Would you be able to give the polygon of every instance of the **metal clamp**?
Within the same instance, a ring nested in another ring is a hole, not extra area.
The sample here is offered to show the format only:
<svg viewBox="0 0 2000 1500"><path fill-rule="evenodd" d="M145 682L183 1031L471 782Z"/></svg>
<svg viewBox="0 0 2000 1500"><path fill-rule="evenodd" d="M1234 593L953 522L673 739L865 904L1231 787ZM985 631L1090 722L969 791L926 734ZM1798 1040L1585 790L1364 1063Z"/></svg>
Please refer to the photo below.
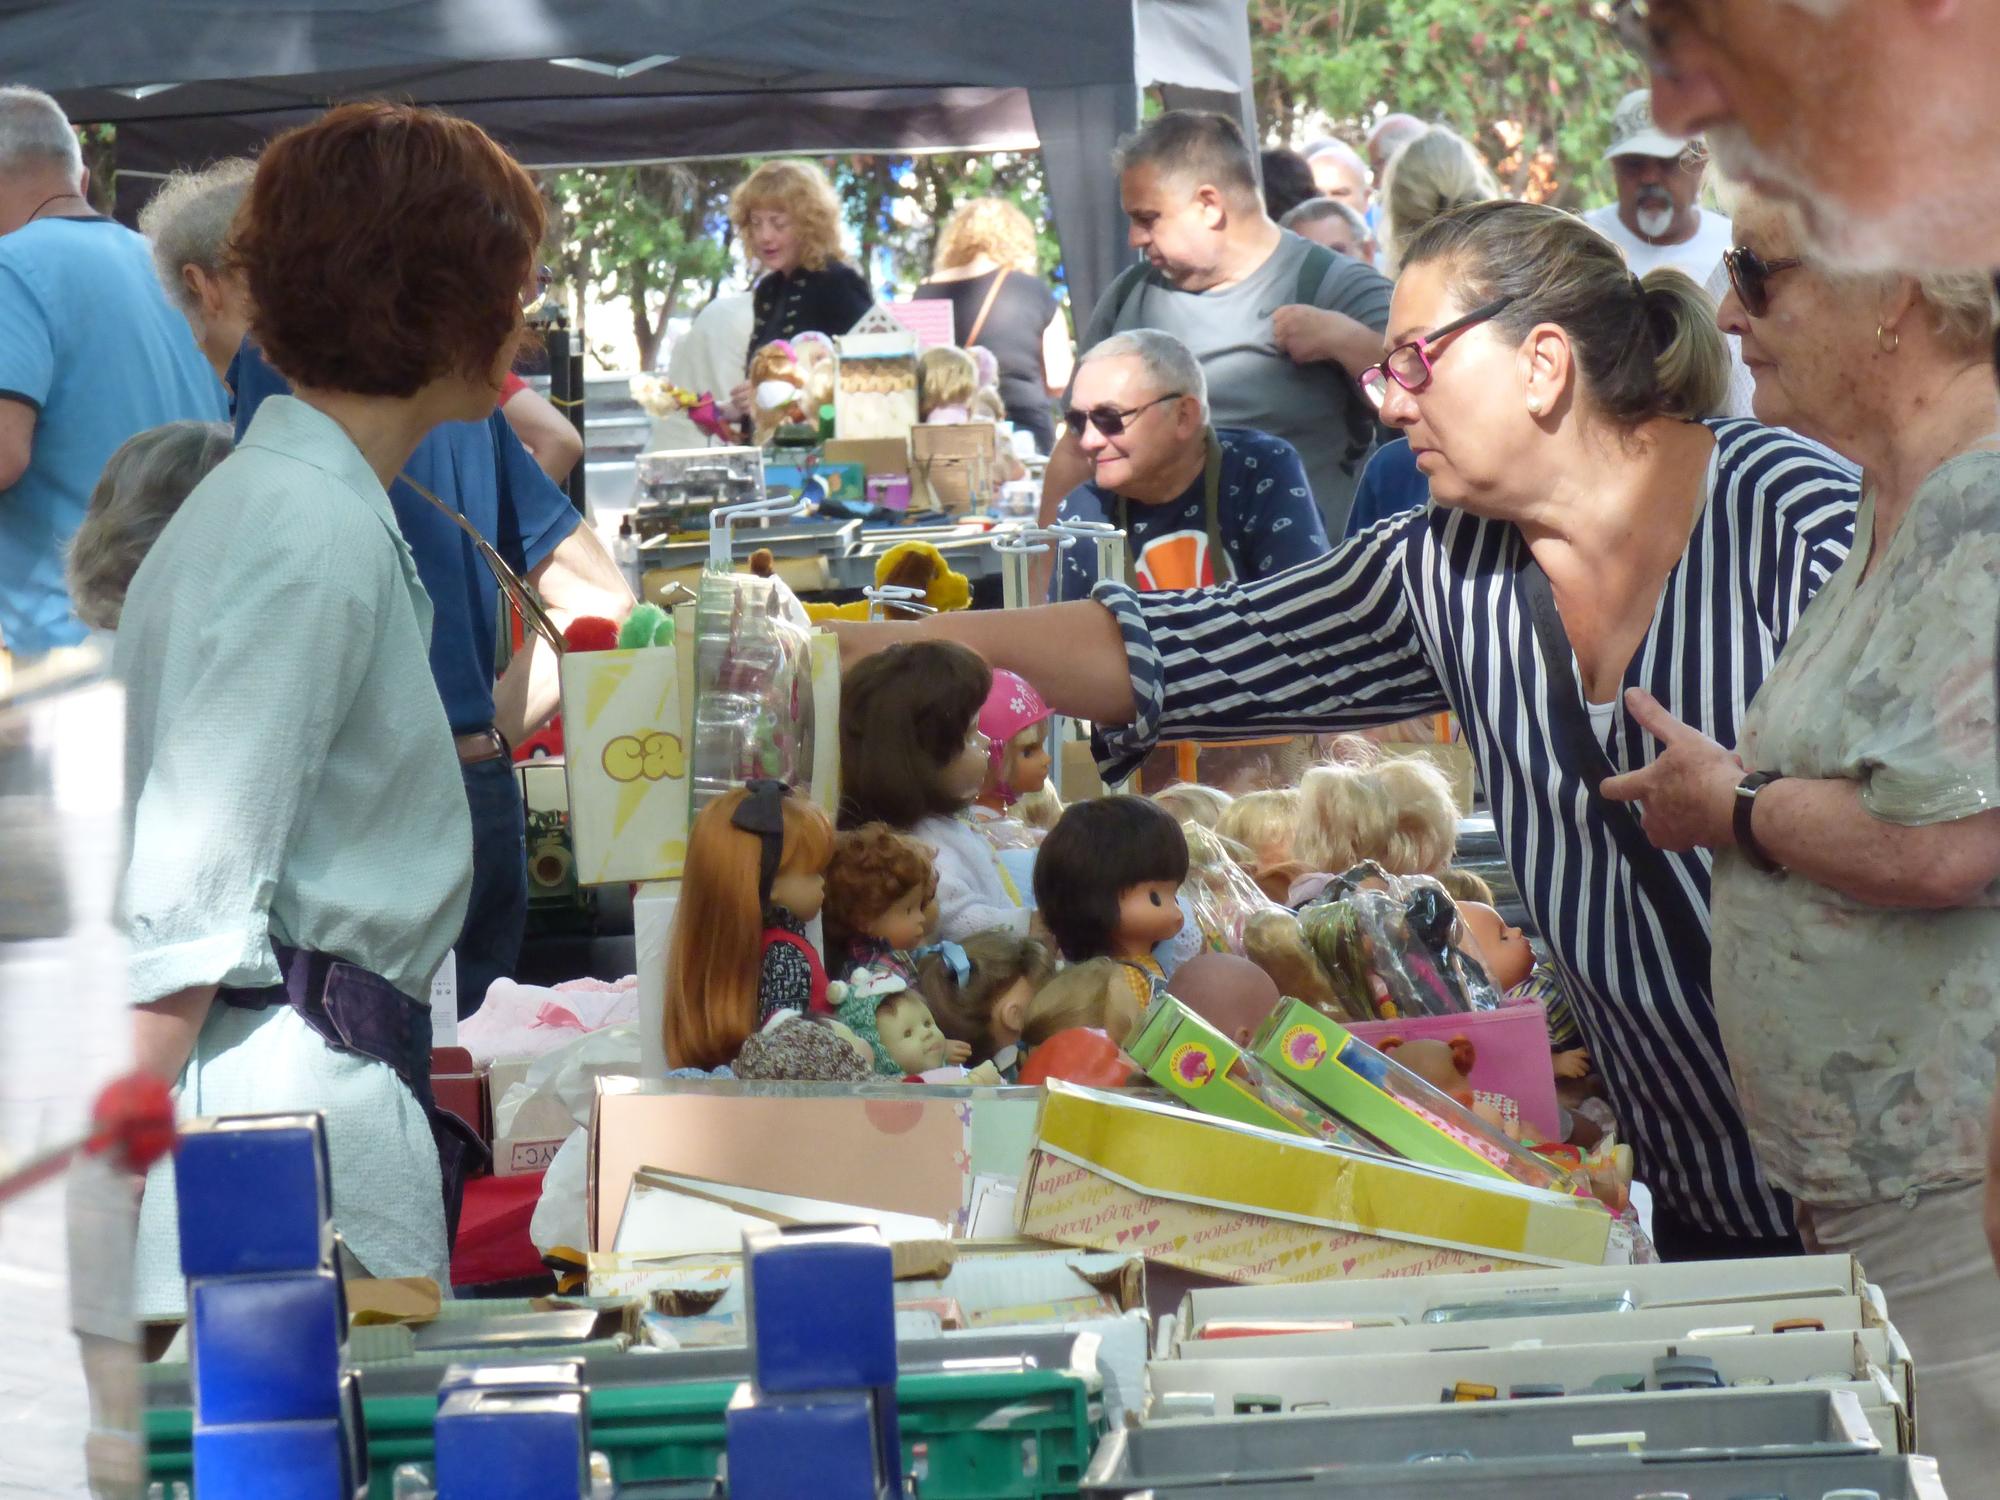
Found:
<svg viewBox="0 0 2000 1500"><path fill-rule="evenodd" d="M920 615L930 615L938 612L937 607L925 602L925 590L903 585L867 585L861 591L869 606L869 620L879 621L885 618L885 608L892 605L905 612Z"/></svg>

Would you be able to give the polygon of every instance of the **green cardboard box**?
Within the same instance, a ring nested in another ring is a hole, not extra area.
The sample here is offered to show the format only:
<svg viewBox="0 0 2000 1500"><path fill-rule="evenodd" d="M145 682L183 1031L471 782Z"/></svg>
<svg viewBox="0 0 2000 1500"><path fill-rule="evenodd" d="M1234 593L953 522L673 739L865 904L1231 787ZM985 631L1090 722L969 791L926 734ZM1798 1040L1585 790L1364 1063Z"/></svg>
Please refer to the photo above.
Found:
<svg viewBox="0 0 2000 1500"><path fill-rule="evenodd" d="M1275 1008L1250 1043L1251 1054L1279 1079L1407 1160L1481 1176L1504 1178L1560 1192L1573 1190L1573 1183L1563 1169L1524 1149L1433 1086L1301 1000L1286 999Z"/></svg>
<svg viewBox="0 0 2000 1500"><path fill-rule="evenodd" d="M1382 1155L1383 1147L1274 1076L1273 1072L1169 994L1162 994L1151 1003L1125 1048L1150 1079L1195 1111L1244 1124L1288 1132Z"/></svg>

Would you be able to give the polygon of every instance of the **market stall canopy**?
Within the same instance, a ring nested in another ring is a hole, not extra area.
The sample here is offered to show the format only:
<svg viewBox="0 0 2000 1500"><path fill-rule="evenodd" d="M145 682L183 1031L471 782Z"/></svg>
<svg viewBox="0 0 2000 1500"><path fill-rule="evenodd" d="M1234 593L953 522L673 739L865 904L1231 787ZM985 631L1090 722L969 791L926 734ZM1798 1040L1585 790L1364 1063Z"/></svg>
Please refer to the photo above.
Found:
<svg viewBox="0 0 2000 1500"><path fill-rule="evenodd" d="M480 122L530 166L593 165L760 153L1042 148L1070 285L1084 309L1125 261L1124 227L1105 162L1111 143L1136 121L1140 89L1160 84L1171 99L1249 116L1247 0L774 0L695 4L693 0L16 0L0 5L0 53L9 80L54 92L76 122L117 124L120 166L143 196L152 174L258 148L263 140L341 99L384 97L434 104Z"/></svg>

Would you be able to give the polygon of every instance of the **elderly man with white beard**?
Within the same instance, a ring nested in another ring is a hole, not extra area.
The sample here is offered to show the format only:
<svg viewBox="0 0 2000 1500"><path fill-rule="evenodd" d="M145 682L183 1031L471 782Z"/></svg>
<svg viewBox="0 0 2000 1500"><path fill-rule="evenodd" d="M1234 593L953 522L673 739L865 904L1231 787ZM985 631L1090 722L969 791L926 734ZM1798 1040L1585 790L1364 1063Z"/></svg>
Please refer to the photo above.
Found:
<svg viewBox="0 0 2000 1500"><path fill-rule="evenodd" d="M1586 212L1583 219L1620 247L1634 273L1642 277L1663 266L1683 272L1699 285L1708 286L1720 266L1723 252L1731 247L1731 223L1720 214L1704 211L1697 202L1705 172L1706 153L1697 141L1661 130L1654 121L1649 90L1627 93L1613 116L1613 141L1604 158L1612 164L1618 194L1617 201Z"/></svg>

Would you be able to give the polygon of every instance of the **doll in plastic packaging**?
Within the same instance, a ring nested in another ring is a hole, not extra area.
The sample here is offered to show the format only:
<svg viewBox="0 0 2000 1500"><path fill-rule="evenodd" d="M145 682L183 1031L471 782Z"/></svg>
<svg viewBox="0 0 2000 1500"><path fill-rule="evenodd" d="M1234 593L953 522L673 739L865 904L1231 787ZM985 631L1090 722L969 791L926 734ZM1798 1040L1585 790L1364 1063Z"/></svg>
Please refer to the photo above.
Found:
<svg viewBox="0 0 2000 1500"><path fill-rule="evenodd" d="M1300 913L1301 931L1349 1017L1357 1019L1392 1019L1399 1016L1452 1014L1495 1008L1500 997L1477 962L1467 953L1468 939L1453 902L1434 878L1392 876L1373 863L1366 862L1331 879L1324 892Z"/></svg>
<svg viewBox="0 0 2000 1500"><path fill-rule="evenodd" d="M1035 867L1035 892L1041 917L1065 958L1072 962L1107 956L1127 965L1141 1009L1150 1002L1152 985L1166 977L1155 950L1180 934L1185 921L1178 897L1189 870L1188 842L1173 816L1146 798L1114 796L1071 805L1043 843Z"/></svg>
<svg viewBox="0 0 2000 1500"><path fill-rule="evenodd" d="M921 946L936 920L937 875L930 852L923 844L879 822L838 833L826 874L825 922L829 951L840 978L846 979L854 969L864 967L893 973L912 984L916 975L914 951Z"/></svg>
<svg viewBox="0 0 2000 1500"><path fill-rule="evenodd" d="M824 901L824 873L833 847L833 830L823 811L779 782L759 781L719 797L698 815L689 839L681 897L668 956L664 1020L666 1054L671 1067L708 1069L731 1062L743 1043L779 1010L828 1011L828 976L805 931Z"/></svg>
<svg viewBox="0 0 2000 1500"><path fill-rule="evenodd" d="M954 643L926 640L895 645L862 661L846 674L841 687L842 826L850 829L875 820L912 837L931 850L938 878L938 935L959 943L975 932L998 928L1026 937L1032 915L1021 888L974 822L971 810L985 782L990 762L989 744L976 723L991 690L992 674L976 653Z"/></svg>
<svg viewBox="0 0 2000 1500"><path fill-rule="evenodd" d="M1055 975L1056 957L1044 943L999 929L970 935L963 944L943 942L918 954L916 988L923 994L941 1030L951 1039L969 1044L971 1064L991 1060L1003 1076L1012 1077L1018 1067L1023 1026L1031 1001Z"/></svg>
<svg viewBox="0 0 2000 1500"><path fill-rule="evenodd" d="M1434 765L1417 755L1394 755L1366 765L1324 765L1309 770L1301 780L1294 854L1307 871L1290 888L1286 903L1298 908L1319 895L1337 875L1370 860L1394 876L1435 875L1447 868L1456 846L1459 809L1449 781Z"/></svg>

